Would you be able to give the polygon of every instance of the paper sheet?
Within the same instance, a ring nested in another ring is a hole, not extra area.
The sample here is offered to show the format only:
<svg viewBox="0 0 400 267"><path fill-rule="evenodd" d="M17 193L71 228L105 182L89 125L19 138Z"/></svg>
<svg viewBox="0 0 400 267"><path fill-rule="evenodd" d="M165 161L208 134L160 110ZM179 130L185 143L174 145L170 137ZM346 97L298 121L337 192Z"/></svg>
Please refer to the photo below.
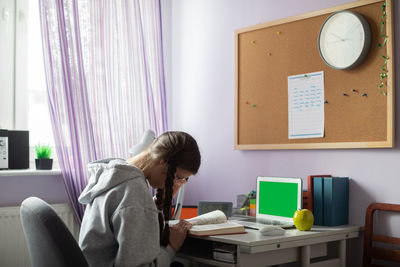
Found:
<svg viewBox="0 0 400 267"><path fill-rule="evenodd" d="M313 138L324 137L324 76L323 71L317 72L288 76L288 104L289 118L288 123L289 135L289 139Z"/></svg>

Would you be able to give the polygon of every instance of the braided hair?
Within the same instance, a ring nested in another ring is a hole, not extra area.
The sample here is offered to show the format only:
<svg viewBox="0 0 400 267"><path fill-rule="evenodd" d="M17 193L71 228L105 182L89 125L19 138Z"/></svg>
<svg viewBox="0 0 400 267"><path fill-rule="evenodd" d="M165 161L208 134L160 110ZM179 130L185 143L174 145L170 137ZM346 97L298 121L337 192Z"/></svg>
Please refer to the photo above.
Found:
<svg viewBox="0 0 400 267"><path fill-rule="evenodd" d="M194 174L196 174L200 166L200 154L197 143L193 137L184 132L170 131L171 132L166 132L158 137L152 144L149 149L153 158L162 159L167 163L167 171L164 189L158 188L156 194L156 205L160 212L158 215L160 235L160 246L167 246L169 241L169 226L166 222L170 220L171 216L171 207L175 175L177 168L181 168Z"/></svg>
<svg viewBox="0 0 400 267"><path fill-rule="evenodd" d="M162 189L157 189L156 199L156 207L163 213L158 213L159 226L160 230L160 244L167 247L169 239L169 226L164 222L170 220L171 212L171 205L173 192L174 176L176 171L176 167L175 162L168 162L167 178L166 178L164 190Z"/></svg>

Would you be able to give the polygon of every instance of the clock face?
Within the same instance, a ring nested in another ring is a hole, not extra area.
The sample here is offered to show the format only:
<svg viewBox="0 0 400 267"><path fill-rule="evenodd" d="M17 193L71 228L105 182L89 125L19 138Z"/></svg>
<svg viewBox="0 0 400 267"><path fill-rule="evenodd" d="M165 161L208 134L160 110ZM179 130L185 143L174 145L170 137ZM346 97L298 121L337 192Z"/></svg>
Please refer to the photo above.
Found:
<svg viewBox="0 0 400 267"><path fill-rule="evenodd" d="M364 17L357 13L348 11L341 11L331 14L325 21L321 28L318 41L320 54L325 63L331 67L338 69L346 69L353 68L360 64L367 55L370 47L371 39L371 34L369 26Z"/></svg>

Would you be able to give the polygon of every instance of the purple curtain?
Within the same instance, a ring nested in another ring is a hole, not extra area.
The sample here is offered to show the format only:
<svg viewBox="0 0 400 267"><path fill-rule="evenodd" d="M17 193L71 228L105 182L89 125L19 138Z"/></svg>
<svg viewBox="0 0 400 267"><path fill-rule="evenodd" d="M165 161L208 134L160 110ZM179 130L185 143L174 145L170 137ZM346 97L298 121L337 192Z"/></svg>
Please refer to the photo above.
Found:
<svg viewBox="0 0 400 267"><path fill-rule="evenodd" d="M75 211L77 219L81 220L84 210L77 200L81 192L87 183L87 163L93 160L110 157L129 158L129 148L136 144L145 130L152 129L158 135L167 129L162 46L160 0L134 0L130 1L118 0L114 1L104 0L93 1L87 0L40 0L40 10L44 57L49 106L56 149L66 188L71 204Z"/></svg>

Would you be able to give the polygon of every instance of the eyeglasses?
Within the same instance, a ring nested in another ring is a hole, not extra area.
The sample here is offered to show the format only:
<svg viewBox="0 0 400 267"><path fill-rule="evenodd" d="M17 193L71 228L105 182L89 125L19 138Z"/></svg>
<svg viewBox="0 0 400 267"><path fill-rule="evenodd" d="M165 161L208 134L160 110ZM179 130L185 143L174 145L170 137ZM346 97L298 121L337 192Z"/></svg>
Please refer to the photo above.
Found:
<svg viewBox="0 0 400 267"><path fill-rule="evenodd" d="M182 177L174 177L178 180L185 180L186 183L189 179L189 177L184 178Z"/></svg>

